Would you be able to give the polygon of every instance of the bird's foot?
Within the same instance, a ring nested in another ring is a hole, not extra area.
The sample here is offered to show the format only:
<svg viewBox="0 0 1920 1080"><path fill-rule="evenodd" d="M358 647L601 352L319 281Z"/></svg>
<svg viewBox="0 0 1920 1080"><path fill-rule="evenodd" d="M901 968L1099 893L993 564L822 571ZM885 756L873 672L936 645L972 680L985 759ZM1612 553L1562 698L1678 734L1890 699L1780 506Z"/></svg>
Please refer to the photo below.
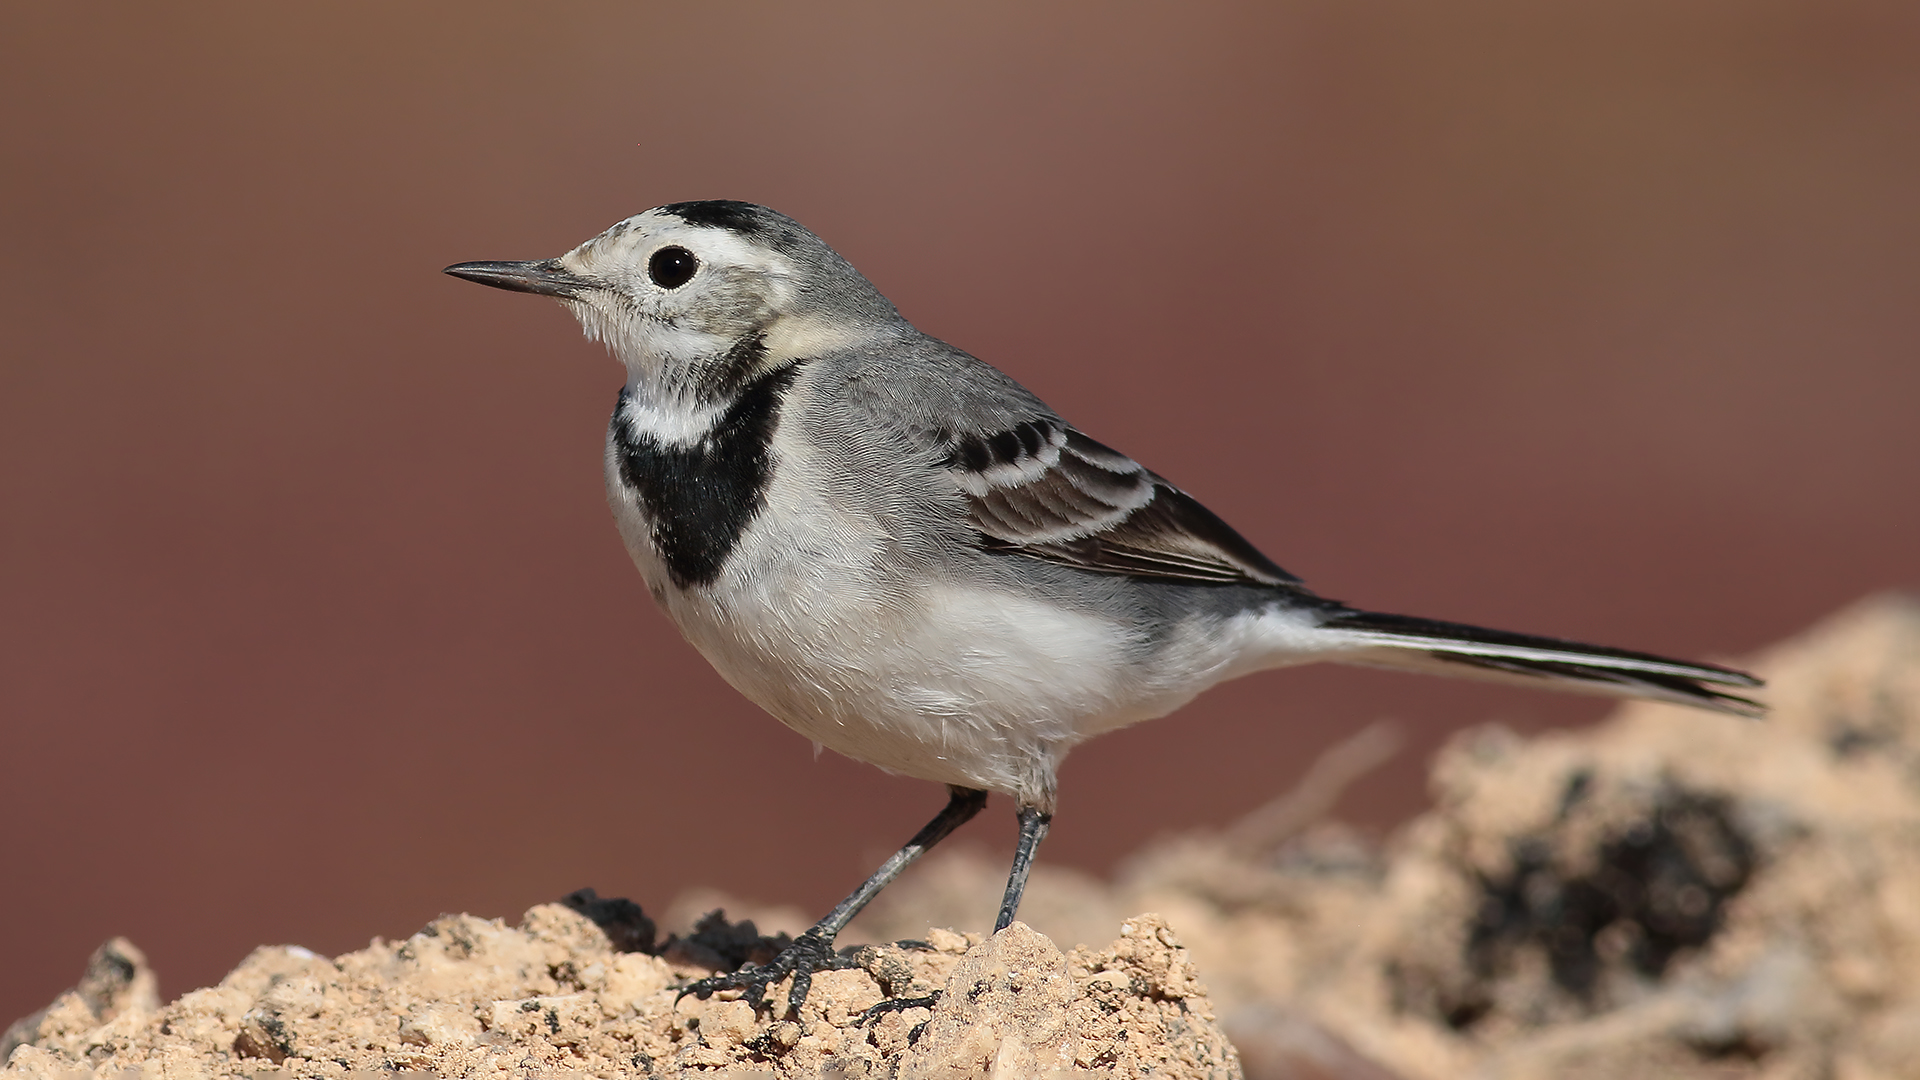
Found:
<svg viewBox="0 0 1920 1080"><path fill-rule="evenodd" d="M765 992L791 974L793 980L788 996L788 1011L796 1017L808 994L814 972L858 967L854 961L840 956L833 950L831 940L811 929L799 935L786 949L764 964L747 966L735 971L716 975L689 983L680 989L676 1001L691 994L705 1000L718 990L743 990L742 997L757 1014L765 1004Z"/></svg>

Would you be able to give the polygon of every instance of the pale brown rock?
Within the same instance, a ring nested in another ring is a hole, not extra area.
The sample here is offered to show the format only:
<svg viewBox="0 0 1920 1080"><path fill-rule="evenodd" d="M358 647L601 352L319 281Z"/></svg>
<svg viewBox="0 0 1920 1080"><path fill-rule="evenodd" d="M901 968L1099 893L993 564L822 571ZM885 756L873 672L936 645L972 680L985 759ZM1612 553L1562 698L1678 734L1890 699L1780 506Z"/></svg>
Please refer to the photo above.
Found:
<svg viewBox="0 0 1920 1080"><path fill-rule="evenodd" d="M153 1001L150 972L101 994L70 993L22 1030L26 1037L0 1076L16 1080L137 1072L172 1077L339 1077L404 1071L463 1077L546 1075L676 1076L720 1068L737 1076L1139 1076L1138 1061L1175 1080L1239 1076L1234 1058L1173 935L1150 915L1098 959L1110 981L1083 988L1058 948L1021 925L988 940L947 930L926 932L926 945L865 947L857 968L817 973L807 1002L791 1020L725 997L676 999L675 985L709 972L638 952L615 952L600 927L566 906L544 905L529 911L518 928L469 916L444 916L402 943L381 942L331 960L286 947L257 949L218 986L192 992L163 1008ZM910 1008L863 1023L864 1012L887 996L924 995L942 987L948 995L935 1009ZM122 942L102 953L139 956ZM768 997L785 1001L784 985Z"/></svg>
<svg viewBox="0 0 1920 1080"><path fill-rule="evenodd" d="M13 1023L0 1038L0 1061L4 1061L16 1047L27 1044L59 1050L76 1057L92 1049L91 1036L105 1032L118 1020L121 1027L142 1021L158 1009L157 981L142 952L124 938L114 938L101 945L90 957L78 986L64 993L42 1011Z"/></svg>
<svg viewBox="0 0 1920 1080"><path fill-rule="evenodd" d="M1042 1075L1067 1070L1079 1047L1068 1026L1068 1008L1077 990L1068 972L1066 958L1051 942L1017 922L967 954L955 968L922 1036L903 1057L903 1073L932 1080L982 1080L989 1077Z"/></svg>

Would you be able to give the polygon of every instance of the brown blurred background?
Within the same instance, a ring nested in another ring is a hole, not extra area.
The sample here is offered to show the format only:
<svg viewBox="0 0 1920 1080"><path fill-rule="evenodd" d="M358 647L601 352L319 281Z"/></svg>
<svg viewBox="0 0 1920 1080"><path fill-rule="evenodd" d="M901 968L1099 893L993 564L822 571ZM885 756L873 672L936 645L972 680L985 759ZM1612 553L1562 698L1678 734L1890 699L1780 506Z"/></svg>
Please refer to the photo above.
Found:
<svg viewBox="0 0 1920 1080"><path fill-rule="evenodd" d="M556 306L441 277L450 261L555 255L625 215L672 199L743 197L790 212L839 247L921 326L1003 366L1081 425L1184 485L1320 591L1359 604L1706 658L1753 650L1870 591L1920 581L1920 8L1897 0L1613 0L1579 3L1296 0L1244 7L973 4L947 13L879 6L438 3L11 5L0 8L0 277L0 824L0 1023L68 986L97 941L122 932L150 951L171 995L216 978L257 942L296 942L332 954L456 909L507 917L587 883L658 908L689 884L823 910L941 803L937 788L824 756L731 693L653 610L602 504L599 446L621 374ZM1357 671L1311 670L1256 676L1074 756L1046 859L1100 870L1156 832L1224 822L1289 785L1320 748L1376 717L1401 719L1416 749L1348 794L1342 813L1382 828L1418 809L1424 756L1449 730L1493 717L1525 728L1594 720L1601 702ZM998 803L965 838L1009 849L1008 808Z"/></svg>

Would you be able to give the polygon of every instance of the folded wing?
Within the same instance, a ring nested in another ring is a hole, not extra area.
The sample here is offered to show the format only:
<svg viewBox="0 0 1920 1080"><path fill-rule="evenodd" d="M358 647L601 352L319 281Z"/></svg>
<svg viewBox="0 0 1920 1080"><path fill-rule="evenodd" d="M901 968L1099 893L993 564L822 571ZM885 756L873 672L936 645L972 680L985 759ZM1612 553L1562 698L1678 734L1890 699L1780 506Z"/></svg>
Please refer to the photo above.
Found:
<svg viewBox="0 0 1920 1080"><path fill-rule="evenodd" d="M1053 418L1033 418L991 435L965 433L951 437L948 469L970 501L971 521L985 548L1097 572L1192 583L1288 586L1298 582L1202 505L1134 461Z"/></svg>

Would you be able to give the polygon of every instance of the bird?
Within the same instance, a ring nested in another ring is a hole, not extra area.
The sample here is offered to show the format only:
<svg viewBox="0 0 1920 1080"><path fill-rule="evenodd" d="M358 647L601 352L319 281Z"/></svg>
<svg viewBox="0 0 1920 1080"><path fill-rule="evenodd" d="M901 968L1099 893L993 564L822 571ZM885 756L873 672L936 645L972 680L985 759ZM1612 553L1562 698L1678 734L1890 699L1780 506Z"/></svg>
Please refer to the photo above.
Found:
<svg viewBox="0 0 1920 1080"><path fill-rule="evenodd" d="M1013 800L1019 840L994 930L1014 922L1034 856L1055 814L1058 767L1085 740L1172 712L1212 685L1258 671L1326 661L1671 702L1753 717L1764 707L1733 692L1762 685L1737 669L1552 638L1354 608L1316 594L1174 483L1081 431L1000 369L917 329L854 266L797 221L764 206L728 199L664 204L625 219L555 259L455 263L443 272L487 286L556 298L626 369L604 446L605 491L621 538L653 599L697 651L739 692L814 744L891 772L947 785L948 804L850 895L769 962L690 983L681 992L739 991L757 1012L789 974L788 1008L798 1014L815 972L852 963L834 951L837 934L890 881L999 794Z"/></svg>

